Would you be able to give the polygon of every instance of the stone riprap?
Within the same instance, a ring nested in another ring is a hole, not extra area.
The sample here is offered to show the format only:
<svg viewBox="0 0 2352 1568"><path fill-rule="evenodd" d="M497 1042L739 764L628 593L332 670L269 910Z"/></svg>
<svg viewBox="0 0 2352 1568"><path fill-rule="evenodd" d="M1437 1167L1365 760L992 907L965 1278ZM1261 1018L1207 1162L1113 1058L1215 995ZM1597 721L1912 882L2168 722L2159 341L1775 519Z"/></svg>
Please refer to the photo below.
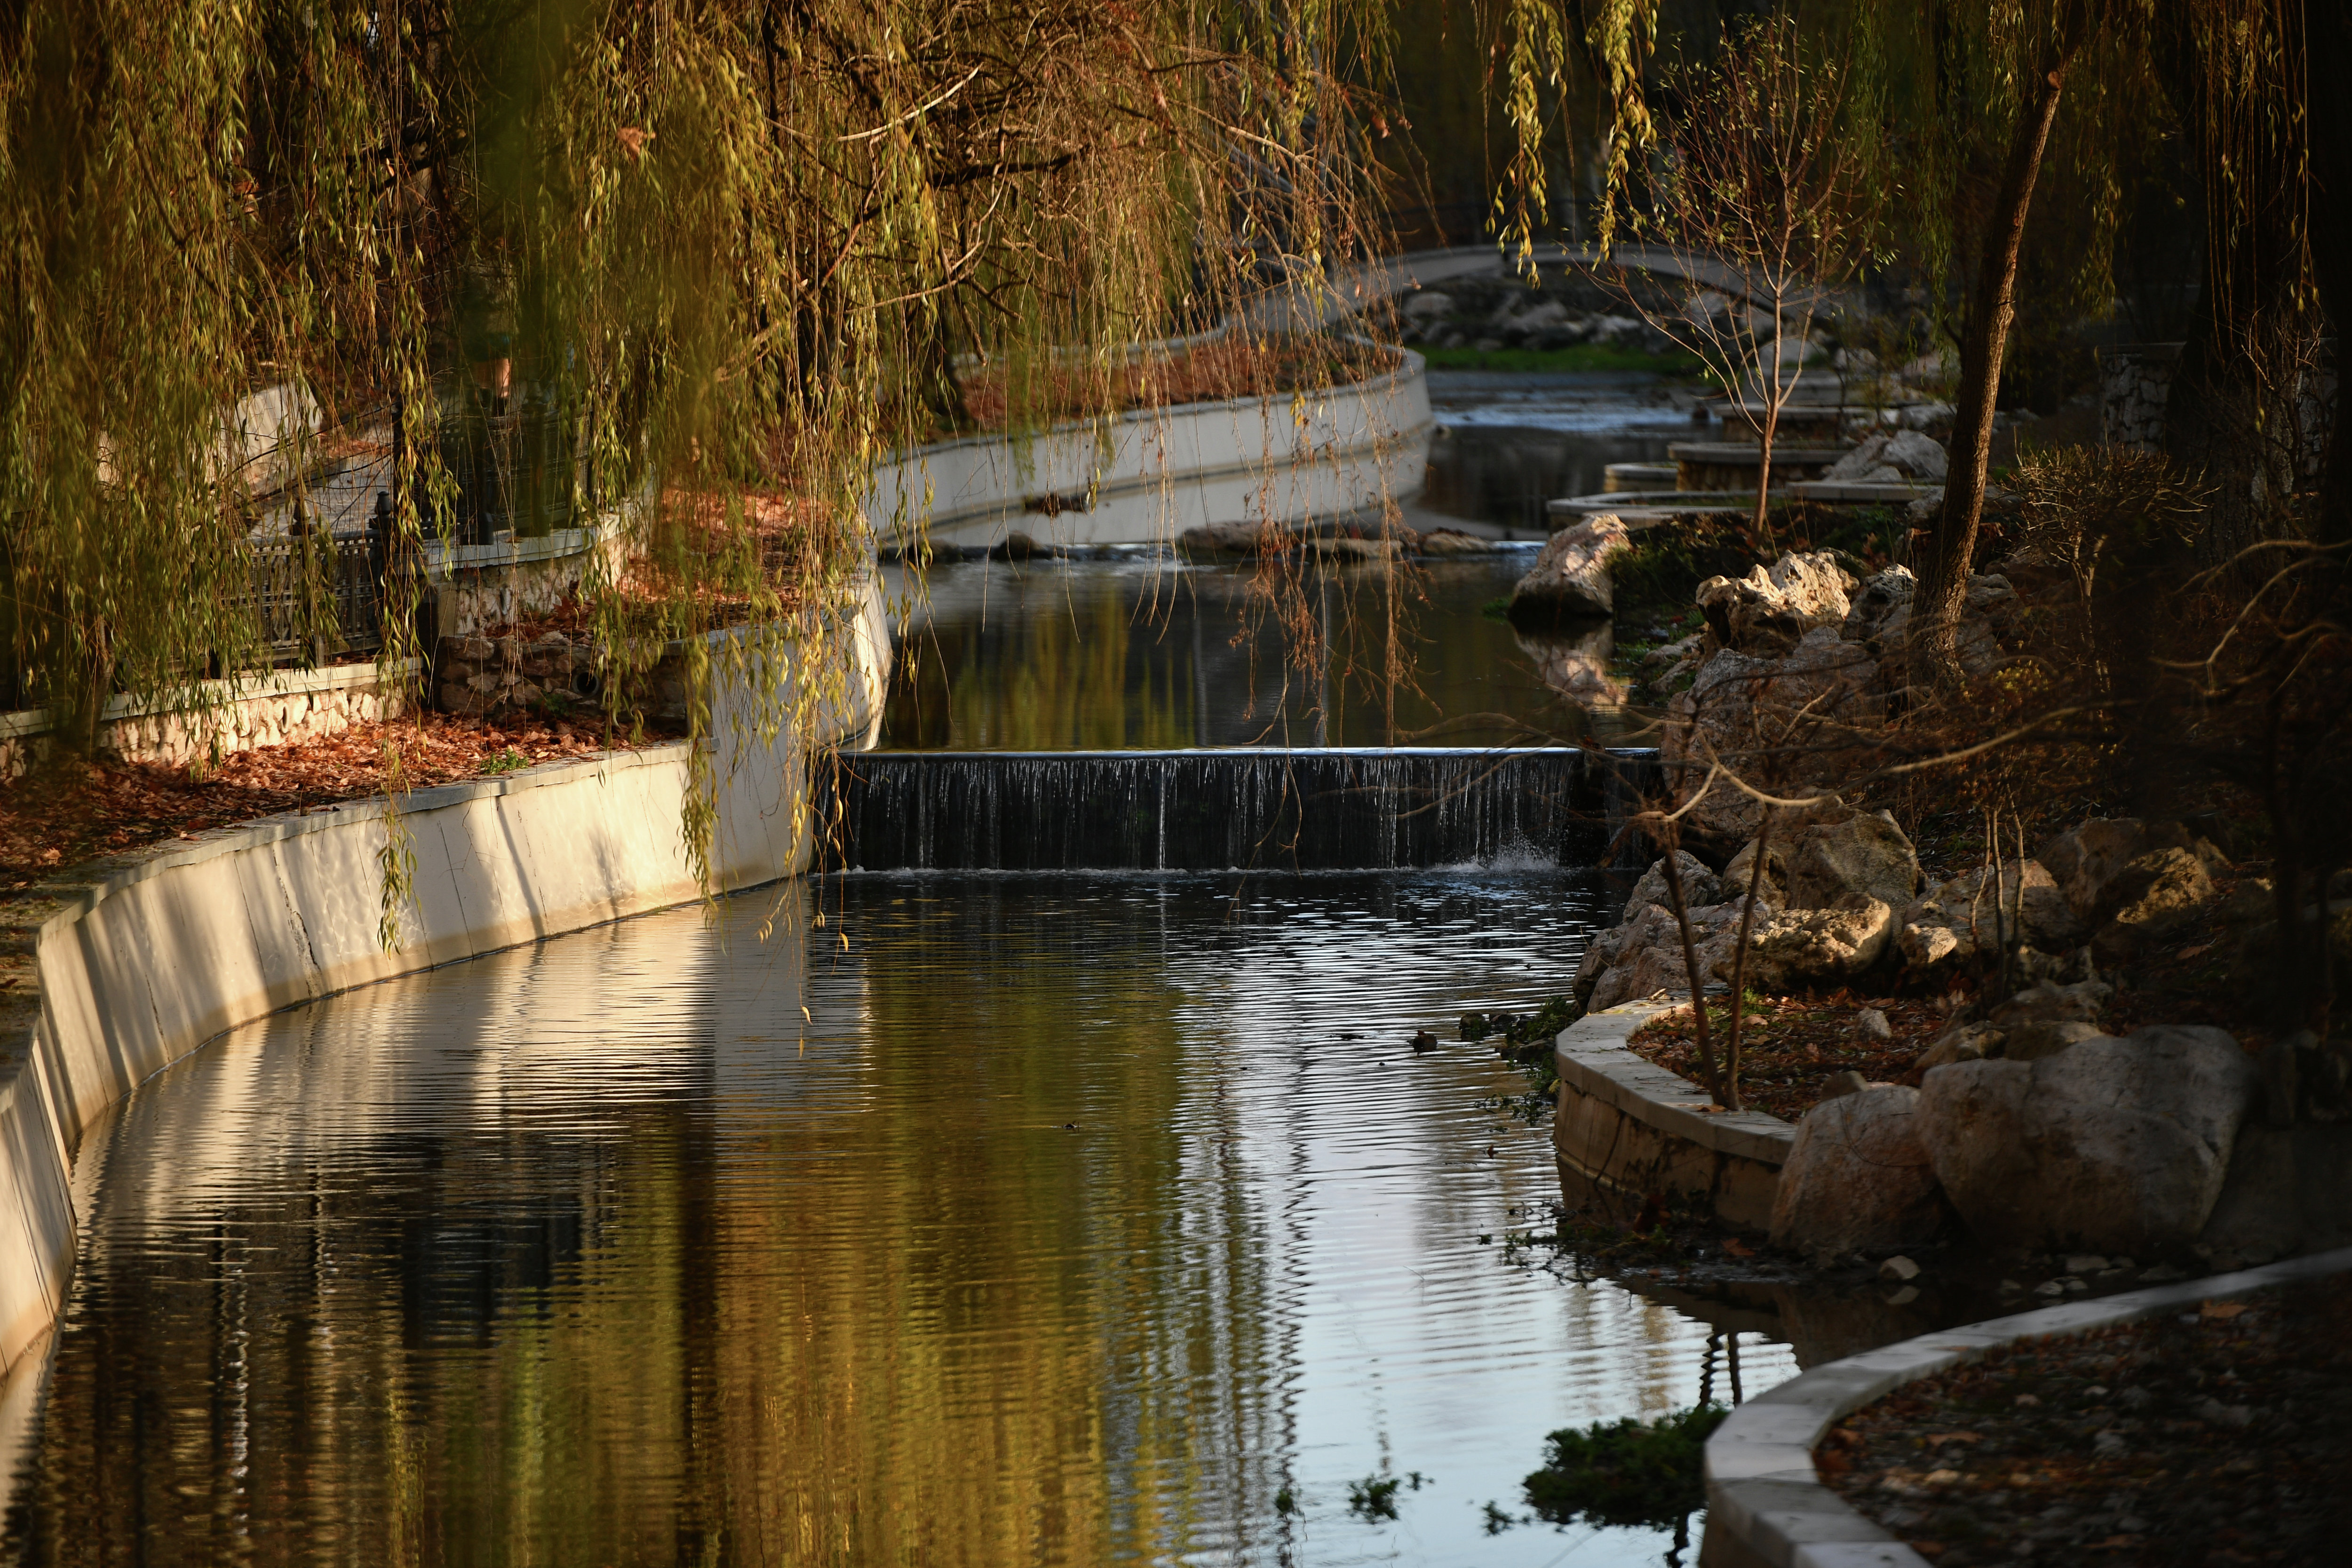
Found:
<svg viewBox="0 0 2352 1568"><path fill-rule="evenodd" d="M435 705L442 711L476 717L496 717L515 710L538 710L593 703L601 689L600 658L584 637L576 641L559 630L533 636L442 637L434 662Z"/></svg>

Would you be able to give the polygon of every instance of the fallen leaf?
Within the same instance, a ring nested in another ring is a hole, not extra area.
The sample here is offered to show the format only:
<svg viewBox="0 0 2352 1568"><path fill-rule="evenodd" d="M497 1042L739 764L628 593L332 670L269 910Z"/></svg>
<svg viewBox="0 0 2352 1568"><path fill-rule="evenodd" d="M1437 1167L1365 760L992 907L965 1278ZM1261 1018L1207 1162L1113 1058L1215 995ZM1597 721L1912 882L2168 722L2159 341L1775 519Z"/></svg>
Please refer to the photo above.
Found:
<svg viewBox="0 0 2352 1568"><path fill-rule="evenodd" d="M2206 1319L2225 1321L2234 1319L2249 1310L2249 1304L2242 1302L2207 1301L2200 1307L2200 1315Z"/></svg>
<svg viewBox="0 0 2352 1568"><path fill-rule="evenodd" d="M1725 1252L1734 1257L1746 1258L1757 1256L1756 1250L1744 1245L1735 1238L1727 1238L1723 1245Z"/></svg>
<svg viewBox="0 0 2352 1568"><path fill-rule="evenodd" d="M1929 1435L1925 1441L1931 1447L1948 1443L1974 1443L1982 1441L1981 1435L1969 1431L1957 1431Z"/></svg>

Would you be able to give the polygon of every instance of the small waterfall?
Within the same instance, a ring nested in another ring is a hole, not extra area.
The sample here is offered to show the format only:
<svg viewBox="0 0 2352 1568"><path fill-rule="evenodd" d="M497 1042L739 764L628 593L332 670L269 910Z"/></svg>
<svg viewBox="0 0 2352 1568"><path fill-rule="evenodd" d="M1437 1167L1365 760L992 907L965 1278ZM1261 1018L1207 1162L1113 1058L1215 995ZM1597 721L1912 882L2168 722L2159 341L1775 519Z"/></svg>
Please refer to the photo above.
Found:
<svg viewBox="0 0 2352 1568"><path fill-rule="evenodd" d="M1461 865L1597 866L1625 808L1619 767L1572 748L1486 751L1434 749L1217 750L1054 753L871 752L840 754L819 779L833 866L841 869L1268 871L1412 868Z"/></svg>

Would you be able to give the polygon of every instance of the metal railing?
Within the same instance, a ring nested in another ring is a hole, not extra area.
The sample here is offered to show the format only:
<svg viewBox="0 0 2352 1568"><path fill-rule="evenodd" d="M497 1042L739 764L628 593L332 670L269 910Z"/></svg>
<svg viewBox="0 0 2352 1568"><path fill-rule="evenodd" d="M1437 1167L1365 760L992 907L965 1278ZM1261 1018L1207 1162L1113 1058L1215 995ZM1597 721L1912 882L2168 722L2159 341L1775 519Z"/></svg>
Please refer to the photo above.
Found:
<svg viewBox="0 0 2352 1568"><path fill-rule="evenodd" d="M380 500L378 515L365 534L336 536L314 529L253 542L248 605L258 622L260 636L274 662L327 663L338 656L375 652L383 647L383 625L390 562L390 531Z"/></svg>

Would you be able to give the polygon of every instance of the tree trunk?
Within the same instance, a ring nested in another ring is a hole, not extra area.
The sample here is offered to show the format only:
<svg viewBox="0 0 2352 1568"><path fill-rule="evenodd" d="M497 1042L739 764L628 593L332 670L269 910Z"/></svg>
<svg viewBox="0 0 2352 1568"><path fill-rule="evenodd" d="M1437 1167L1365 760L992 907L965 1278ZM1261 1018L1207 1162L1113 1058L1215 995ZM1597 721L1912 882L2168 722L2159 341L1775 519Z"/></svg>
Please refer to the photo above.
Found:
<svg viewBox="0 0 2352 1568"><path fill-rule="evenodd" d="M2071 38L2052 51L2016 131L1984 249L1962 343L1961 374L1943 509L1932 541L1933 556L1921 588L1921 621L1928 630L1924 675L1939 680L1957 677L1957 636L1982 510L1990 437L2007 338L2015 311L2015 289L2021 243L2035 184L2076 44Z"/></svg>

